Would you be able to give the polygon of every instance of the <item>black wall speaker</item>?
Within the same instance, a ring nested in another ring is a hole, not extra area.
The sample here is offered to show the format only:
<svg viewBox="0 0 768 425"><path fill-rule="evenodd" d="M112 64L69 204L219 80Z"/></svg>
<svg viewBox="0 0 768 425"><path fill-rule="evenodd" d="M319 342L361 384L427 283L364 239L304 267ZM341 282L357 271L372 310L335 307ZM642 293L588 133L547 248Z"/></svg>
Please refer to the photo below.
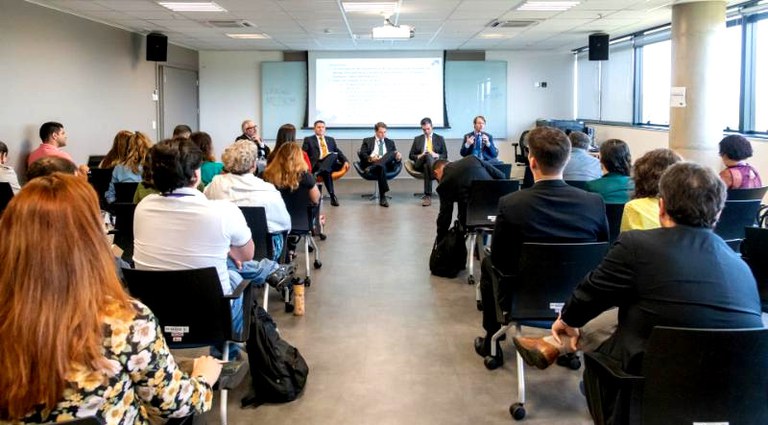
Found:
<svg viewBox="0 0 768 425"><path fill-rule="evenodd" d="M167 36L159 33L151 33L147 35L146 52L146 61L152 61L163 62L167 61Z"/></svg>
<svg viewBox="0 0 768 425"><path fill-rule="evenodd" d="M602 33L598 33L589 35L589 61L600 61L609 59L609 35Z"/></svg>

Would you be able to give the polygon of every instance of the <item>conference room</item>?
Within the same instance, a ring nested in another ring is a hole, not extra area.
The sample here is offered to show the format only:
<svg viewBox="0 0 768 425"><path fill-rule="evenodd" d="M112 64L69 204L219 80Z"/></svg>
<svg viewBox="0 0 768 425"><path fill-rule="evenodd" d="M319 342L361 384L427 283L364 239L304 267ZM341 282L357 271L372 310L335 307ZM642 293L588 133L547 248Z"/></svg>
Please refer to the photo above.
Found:
<svg viewBox="0 0 768 425"><path fill-rule="evenodd" d="M504 163L511 164L511 179L523 179L521 136L545 121L583 127L596 147L610 138L626 141L634 161L655 149L668 148L719 173L724 167L717 144L725 135L744 134L754 151L749 163L764 177L768 169L768 1L585 0L569 2L509 0L397 0L390 2L323 0L218 0L213 3L192 2L193 11L174 9L174 2L143 0L1 0L0 5L0 95L0 140L9 147L6 165L14 169L24 187L28 155L40 145L39 128L46 121L62 122L69 138L64 149L79 165L106 154L119 130L145 133L156 143L171 136L177 124L210 134L217 160L242 132L245 119L254 122L261 140L273 147L280 126L294 124L298 142L314 134L314 121L324 120L327 133L351 162L357 161L363 138L374 137L374 124L382 121L405 161L416 137L422 135L421 118L431 117L434 134L444 137L449 161L456 161L477 116L482 116ZM505 363L490 371L474 350L472 340L483 333L476 289L466 283L480 277L480 262L470 257L468 267L455 278L435 277L428 268L435 237L439 198L429 208L421 205L422 183L404 170L390 180L388 209L369 198L376 184L359 176L352 165L334 184L340 207L322 199L323 239L315 237L313 253L299 245L295 262L298 277L311 274L311 285L305 287L306 311L302 317L285 311L278 292L270 289L268 309L284 339L300 351L310 368L305 389L296 401L242 409L239 401L249 393L249 378L230 392L222 411L220 392L214 392L214 409L202 417L208 423L420 423L510 423L514 403L525 405L524 421L533 424L593 424L581 386L584 368L554 367L541 371L525 366L525 396L521 400L513 328L501 346ZM523 327L527 335L546 336L548 329ZM321 268L306 261L322 252Z"/></svg>

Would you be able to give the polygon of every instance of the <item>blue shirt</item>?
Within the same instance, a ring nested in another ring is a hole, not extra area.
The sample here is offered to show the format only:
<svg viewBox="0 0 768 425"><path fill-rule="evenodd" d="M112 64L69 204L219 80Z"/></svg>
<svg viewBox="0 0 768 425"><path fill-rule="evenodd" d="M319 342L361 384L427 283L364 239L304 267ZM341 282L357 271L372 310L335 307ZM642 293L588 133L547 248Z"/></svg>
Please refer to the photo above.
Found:
<svg viewBox="0 0 768 425"><path fill-rule="evenodd" d="M142 182L142 167L138 166L138 172L134 173L130 168L122 164L119 164L114 167L112 174L112 178L109 184L108 190L105 194L105 198L109 204L116 201L116 196L114 184L116 183L131 182Z"/></svg>

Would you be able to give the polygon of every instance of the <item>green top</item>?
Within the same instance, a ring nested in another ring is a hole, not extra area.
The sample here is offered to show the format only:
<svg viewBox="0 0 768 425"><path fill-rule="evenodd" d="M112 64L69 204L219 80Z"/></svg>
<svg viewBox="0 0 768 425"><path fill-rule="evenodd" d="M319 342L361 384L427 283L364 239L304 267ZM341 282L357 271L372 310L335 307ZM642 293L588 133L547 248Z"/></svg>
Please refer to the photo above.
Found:
<svg viewBox="0 0 768 425"><path fill-rule="evenodd" d="M600 194L606 203L625 203L629 201L631 192L634 190L634 182L630 177L616 173L609 173L598 179L586 182L586 190L592 192Z"/></svg>
<svg viewBox="0 0 768 425"><path fill-rule="evenodd" d="M213 177L221 173L223 169L223 163L207 161L202 164L201 171L201 176L203 184L207 186L212 181Z"/></svg>
<svg viewBox="0 0 768 425"><path fill-rule="evenodd" d="M137 187L133 200L134 204L138 204L143 198L151 194L157 194L160 192L153 188L148 188L144 186L142 181Z"/></svg>

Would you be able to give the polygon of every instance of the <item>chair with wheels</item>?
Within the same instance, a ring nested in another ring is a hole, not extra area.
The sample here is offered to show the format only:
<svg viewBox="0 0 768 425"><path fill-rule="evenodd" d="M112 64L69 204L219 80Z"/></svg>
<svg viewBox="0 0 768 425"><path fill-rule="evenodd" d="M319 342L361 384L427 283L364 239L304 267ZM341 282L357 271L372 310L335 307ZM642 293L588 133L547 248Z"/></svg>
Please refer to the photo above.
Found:
<svg viewBox="0 0 768 425"><path fill-rule="evenodd" d="M625 204L621 203L605 203L606 215L609 227L609 241L612 245L615 242L619 235L621 226L621 222Z"/></svg>
<svg viewBox="0 0 768 425"><path fill-rule="evenodd" d="M4 182L0 182L0 216L7 206L9 202L10 202L14 195L10 183Z"/></svg>
<svg viewBox="0 0 768 425"><path fill-rule="evenodd" d="M470 187L469 199L467 204L466 227L469 234L469 246L467 259L468 267L467 283L475 286L477 310L482 310L481 297L479 281L474 278L474 256L477 248L478 258L484 252L483 244L477 241L480 235L480 242L486 234L492 233L498 208L499 198L520 189L520 182L516 180L473 180Z"/></svg>
<svg viewBox="0 0 768 425"><path fill-rule="evenodd" d="M588 243L523 243L517 276L503 276L496 271L493 276L498 286L506 289L507 296L497 301L502 310L505 323L497 333L493 335L490 345L492 354L485 358L484 364L489 369L499 368L503 363L502 353L497 352L498 340L514 325L517 335L520 335L522 326L549 328L557 317L561 308L583 277L601 262L609 247L609 242L592 242ZM510 406L510 413L514 419L519 420L525 418L525 388L524 361L518 352L516 356L518 391L518 400ZM581 365L577 360L569 365L576 370Z"/></svg>
<svg viewBox="0 0 768 425"><path fill-rule="evenodd" d="M355 161L353 165L356 171L363 179L374 182L374 190L372 194L364 194L361 196L371 201L379 199L377 177L370 174L363 169L359 161ZM402 161L396 161L393 168L385 170L385 175L387 180L392 180L398 175L399 175L402 169Z"/></svg>
<svg viewBox="0 0 768 425"><path fill-rule="evenodd" d="M300 188L293 192L281 192L288 212L291 218L291 230L288 235L288 238L295 238L299 241L303 238L305 242L304 246L305 262L305 276L304 283L307 287L311 285L311 281L310 260L309 255L311 246L314 256L314 260L313 265L316 270L323 266L321 265L319 249L312 235L312 230L319 207L311 204L308 188ZM284 249L285 255L288 256L288 250Z"/></svg>
<svg viewBox="0 0 768 425"><path fill-rule="evenodd" d="M168 346L175 349L209 346L223 344L223 361L229 361L229 347L232 342L245 342L249 334L253 301L251 280L243 280L231 294L224 295L220 279L215 267L199 269L166 271L152 271L129 269L123 269L126 286L131 295L149 307L157 318ZM242 296L242 306L243 328L239 334L233 330L230 302ZM221 424L227 425L227 390L222 388L220 403Z"/></svg>
<svg viewBox="0 0 768 425"><path fill-rule="evenodd" d="M652 331L642 362L641 375L632 375L621 369L616 361L598 352L585 353L585 383L594 382L585 386L588 403L595 425L608 424L608 412L603 409L604 401L613 404L619 391L618 404L614 419L623 424L768 424L768 329L690 329L657 326Z"/></svg>

